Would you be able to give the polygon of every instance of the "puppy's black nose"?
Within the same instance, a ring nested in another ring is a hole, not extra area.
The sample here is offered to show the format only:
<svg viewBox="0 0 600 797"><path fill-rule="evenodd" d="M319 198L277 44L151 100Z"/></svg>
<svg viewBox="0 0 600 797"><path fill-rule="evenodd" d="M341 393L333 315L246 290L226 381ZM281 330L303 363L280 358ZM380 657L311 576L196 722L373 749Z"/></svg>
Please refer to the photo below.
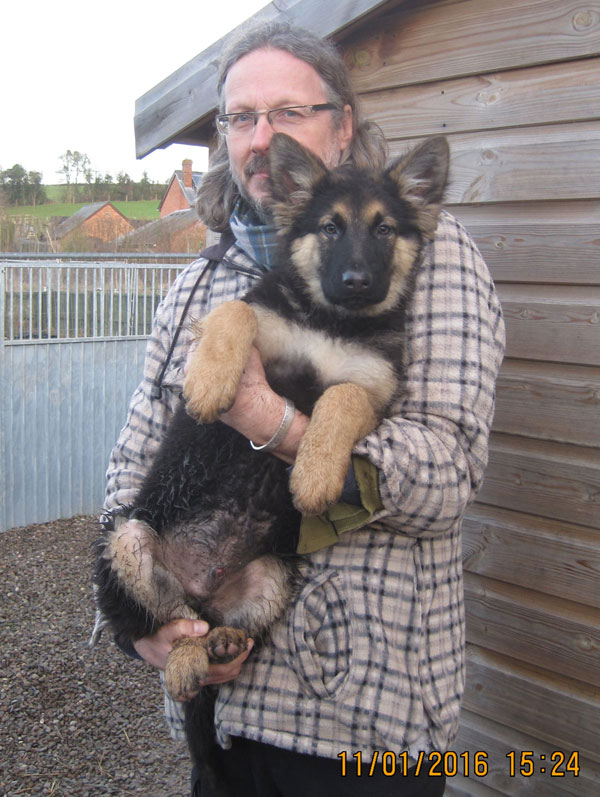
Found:
<svg viewBox="0 0 600 797"><path fill-rule="evenodd" d="M372 281L372 276L368 271L360 270L348 270L342 274L342 281L345 291L352 294L359 294L366 291L371 287Z"/></svg>

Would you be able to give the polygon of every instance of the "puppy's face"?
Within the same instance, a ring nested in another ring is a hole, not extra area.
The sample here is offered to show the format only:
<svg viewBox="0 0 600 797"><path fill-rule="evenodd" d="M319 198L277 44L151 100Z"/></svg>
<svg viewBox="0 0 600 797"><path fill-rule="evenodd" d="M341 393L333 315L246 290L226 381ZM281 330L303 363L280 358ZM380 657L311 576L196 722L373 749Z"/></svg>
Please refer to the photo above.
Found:
<svg viewBox="0 0 600 797"><path fill-rule="evenodd" d="M331 175L298 221L297 229L290 240L290 256L296 270L308 287L314 301L348 312L379 312L396 305L406 287L408 275L418 253L420 240L412 225L414 214L395 197L387 195L385 190L373 181L357 183L355 175L348 171L341 180Z"/></svg>
<svg viewBox="0 0 600 797"><path fill-rule="evenodd" d="M347 165L328 171L316 157L286 136L275 135L271 147L271 164L275 219L295 272L305 285L313 301L342 313L377 314L396 307L408 285L408 276L416 260L424 239L434 234L447 173L447 145L444 139L435 139L394 163L382 175Z"/></svg>

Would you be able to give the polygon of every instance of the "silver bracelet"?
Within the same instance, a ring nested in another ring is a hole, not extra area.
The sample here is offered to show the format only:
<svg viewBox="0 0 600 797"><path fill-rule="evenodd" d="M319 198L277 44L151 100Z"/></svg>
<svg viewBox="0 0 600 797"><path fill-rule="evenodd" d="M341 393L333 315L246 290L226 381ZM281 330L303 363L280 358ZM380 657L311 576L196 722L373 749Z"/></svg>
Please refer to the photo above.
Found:
<svg viewBox="0 0 600 797"><path fill-rule="evenodd" d="M250 440L250 444L253 449L257 451L268 451L276 449L285 438L292 424L295 414L295 406L290 399L285 398L285 407L283 416L280 424L276 432L268 442L259 446Z"/></svg>

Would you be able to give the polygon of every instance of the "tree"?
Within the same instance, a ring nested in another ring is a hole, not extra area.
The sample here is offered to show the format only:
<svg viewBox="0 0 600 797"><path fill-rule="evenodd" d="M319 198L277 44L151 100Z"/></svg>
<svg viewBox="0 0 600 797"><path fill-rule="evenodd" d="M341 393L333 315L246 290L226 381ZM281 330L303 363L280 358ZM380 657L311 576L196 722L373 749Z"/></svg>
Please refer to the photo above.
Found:
<svg viewBox="0 0 600 797"><path fill-rule="evenodd" d="M27 171L22 165L16 164L9 169L0 172L0 188L4 202L10 206L25 205L36 205L46 201L46 196L42 182L42 173L35 171Z"/></svg>
<svg viewBox="0 0 600 797"><path fill-rule="evenodd" d="M132 197L133 193L133 182L128 174L124 172L120 172L117 176L117 190L119 199L123 199L128 202Z"/></svg>
<svg viewBox="0 0 600 797"><path fill-rule="evenodd" d="M68 150L58 158L62 163L62 168L56 173L64 175L67 188L66 192L67 196L67 201L75 202L78 193L79 181L80 176L86 178L89 173L91 183L91 163L87 154L74 151Z"/></svg>
<svg viewBox="0 0 600 797"><path fill-rule="evenodd" d="M27 203L33 205L43 204L47 199L43 184L42 183L42 173L35 171L30 171L28 174L28 193L29 195Z"/></svg>

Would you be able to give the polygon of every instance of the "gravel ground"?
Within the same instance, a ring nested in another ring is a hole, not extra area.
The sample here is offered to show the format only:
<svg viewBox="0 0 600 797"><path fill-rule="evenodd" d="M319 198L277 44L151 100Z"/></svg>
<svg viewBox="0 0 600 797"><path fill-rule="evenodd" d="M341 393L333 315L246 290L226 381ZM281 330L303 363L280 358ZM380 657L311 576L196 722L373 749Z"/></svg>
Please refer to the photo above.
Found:
<svg viewBox="0 0 600 797"><path fill-rule="evenodd" d="M189 760L185 744L170 739L162 711L162 692L156 672L142 662L129 659L118 650L107 633L92 651L86 646L94 616L91 580L92 542L98 532L94 518L79 517L0 533L0 792L3 797L22 795L68 795L73 797L140 794L165 797L188 794Z"/></svg>

